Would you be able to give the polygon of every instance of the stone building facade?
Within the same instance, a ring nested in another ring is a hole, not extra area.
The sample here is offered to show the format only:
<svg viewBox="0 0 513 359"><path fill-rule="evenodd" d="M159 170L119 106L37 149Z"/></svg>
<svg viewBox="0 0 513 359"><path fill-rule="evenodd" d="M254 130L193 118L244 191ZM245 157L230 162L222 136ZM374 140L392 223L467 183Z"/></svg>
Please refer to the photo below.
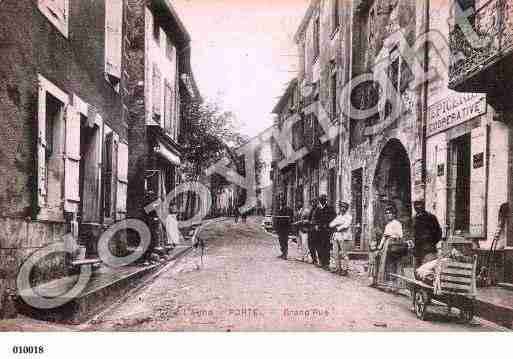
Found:
<svg viewBox="0 0 513 359"><path fill-rule="evenodd" d="M126 212L126 181L128 162L127 132L128 124L122 105L124 82L123 71L123 27L124 1L116 0L91 2L76 0L21 0L2 3L0 15L0 36L2 60L0 64L0 158L0 194L0 285L13 286L16 273L23 260L39 248L62 239L63 233L71 233L89 256L94 256L99 235L110 221L124 217ZM35 273L34 283L50 280L68 273L68 259L61 253L43 259ZM22 25L12 19L24 19Z"/></svg>
<svg viewBox="0 0 513 359"><path fill-rule="evenodd" d="M467 2L450 1L445 3L431 2L429 8L430 28L439 32L449 42L441 58L433 51L430 61L439 69L442 76L431 84L427 117L427 186L426 197L447 229L448 234L476 241L481 249L480 264L491 268L491 276L498 282L513 283L513 261L512 202L513 198L512 153L512 71L511 67L513 38L513 2L509 0L485 1L476 0ZM488 263L488 252L495 240L497 244L493 263ZM461 26L466 20L476 37L466 36ZM465 11L474 15L467 17L461 13ZM443 59L450 65L443 67Z"/></svg>
<svg viewBox="0 0 513 359"><path fill-rule="evenodd" d="M392 204L397 208L407 236L410 236L413 200L423 198L422 165L422 119L421 88L410 86L414 81L414 72L403 55L408 48L414 46L417 30L417 2L398 0L376 0L372 1L352 1L350 11L350 33L348 41L351 49L350 56L346 58L349 69L348 97L346 101L351 104L344 113L341 152L342 175L341 186L342 197L350 202L354 220L353 235L355 249L367 250L370 244L380 239L385 225L383 214L384 208Z"/></svg>
<svg viewBox="0 0 513 359"><path fill-rule="evenodd" d="M409 233L412 215L412 200L423 198L422 103L422 88L409 86L414 79L413 72L400 54L403 49L414 45L417 28L418 5L414 2L397 0L351 1L322 0L312 1L296 35L300 61L297 81L299 95L297 112L301 114L302 124L299 137L308 150L307 155L294 163L296 177L302 180L294 183L294 176L281 171L281 178L274 174L275 186L275 197L281 193L295 193L296 197L306 201L325 193L332 204L339 199L350 203L355 221L353 229L354 250L368 250L369 244L381 235L385 223L382 214L384 207L393 203L399 210L399 217ZM326 136L326 125L321 122L325 111L335 135ZM404 41L393 35L408 29ZM312 114L308 107L316 101L319 105ZM287 189L291 182L294 189ZM386 79L378 78L386 73ZM283 98L278 105L285 103Z"/></svg>
<svg viewBox="0 0 513 359"><path fill-rule="evenodd" d="M294 204L288 197L307 199L324 192L350 203L354 220L353 237L355 250L365 250L380 237L384 227L383 208L391 204L396 205L407 236L411 237L414 199L425 200L427 209L436 215L443 228L444 237L479 245L481 252L480 265L484 265L489 250L495 239L499 249L495 254L495 275L498 281L513 282L511 203L512 196L511 97L511 65L511 8L510 0L457 2L386 0L343 1L339 3L339 30L334 32L334 0L312 0L296 36L300 58L298 77L294 84L299 88L298 105L294 107L290 86L275 109L277 126L283 125L283 118L299 112L302 122L299 139L308 147L308 155L278 172L275 165L281 158L280 147L275 145L273 175L275 198L286 198L289 205ZM338 126L337 140L320 143L319 112L313 114L318 120L310 122L304 108L318 100ZM470 22L485 46L476 45L466 38L455 18L470 6L476 14ZM333 93L337 94L339 107L333 115ZM336 181L330 180L332 167L337 175ZM335 73L338 79L330 84L330 77Z"/></svg>
<svg viewBox="0 0 513 359"><path fill-rule="evenodd" d="M129 154L130 164L128 175L128 195L131 199L128 204L128 212L131 217L140 218L148 222L153 234L153 247L164 247L166 241L162 225L157 216L166 197L181 181L181 167L183 163L183 150L179 142L180 134L184 121L182 107L199 97L192 73L190 62L190 36L168 0L133 0L128 2L127 33L127 56L129 60L126 69L127 79L127 95L125 101L130 120L128 136L131 145ZM160 200L161 204L149 213L145 207Z"/></svg>
<svg viewBox="0 0 513 359"><path fill-rule="evenodd" d="M273 160L273 196L275 204L279 198L283 198L291 208L297 209L298 205L307 202L324 194L328 196L329 201L332 205L340 195L339 136L329 136L329 140L324 140L327 134L324 126L317 120L323 110L327 121L338 133L342 115L341 109L338 105L343 85L347 79L347 69L344 58L348 48L344 45L347 35L347 4L338 0L324 0L322 1L312 1L295 35L295 40L298 49L299 69L297 78L292 81L273 111L276 116L275 126L281 132L287 119L299 116L292 128L292 146L295 152L305 149L305 156L292 161L285 167L279 169L278 162L283 156L279 146L274 141Z"/></svg>

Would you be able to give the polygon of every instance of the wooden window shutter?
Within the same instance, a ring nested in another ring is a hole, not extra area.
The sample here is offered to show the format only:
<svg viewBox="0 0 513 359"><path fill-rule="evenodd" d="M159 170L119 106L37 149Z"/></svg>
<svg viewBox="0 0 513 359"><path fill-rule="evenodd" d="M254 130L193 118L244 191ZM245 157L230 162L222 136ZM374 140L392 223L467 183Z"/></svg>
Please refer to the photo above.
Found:
<svg viewBox="0 0 513 359"><path fill-rule="evenodd" d="M117 178L117 219L123 219L126 215L127 192L128 182L128 144L119 141L118 150L118 155Z"/></svg>
<svg viewBox="0 0 513 359"><path fill-rule="evenodd" d="M435 152L436 158L435 158L433 171L435 184L435 209L434 213L438 219L443 230L446 230L447 218L447 206L448 184L448 154L447 145L444 140L440 142L435 148Z"/></svg>
<svg viewBox="0 0 513 359"><path fill-rule="evenodd" d="M65 152L65 163L64 204L64 210L67 212L78 212L78 205L80 201L79 188L80 162L80 133L81 121L79 112L72 106L68 104L66 111L66 115Z"/></svg>
<svg viewBox="0 0 513 359"><path fill-rule="evenodd" d="M103 216L107 218L112 217L111 211L112 207L112 158L113 136L113 132L107 132L106 126L104 126L105 139L104 140L104 147L102 164L103 168L102 173L102 188L103 198L102 202L103 209L102 207Z"/></svg>
<svg viewBox="0 0 513 359"><path fill-rule="evenodd" d="M152 79L153 99L153 114L158 116L157 120L160 122L161 110L161 74L157 64L154 64L153 67ZM154 118L155 120L155 115Z"/></svg>
<svg viewBox="0 0 513 359"><path fill-rule="evenodd" d="M117 204L117 187L118 179L117 175L118 171L118 153L119 137L115 132L111 131L105 135L105 141L103 167L103 209L104 217L113 220L115 219ZM107 133L107 130L103 131Z"/></svg>
<svg viewBox="0 0 513 359"><path fill-rule="evenodd" d="M121 78L122 48L123 0L109 0L105 2L106 9L105 16L105 61L106 73L119 79Z"/></svg>
<svg viewBox="0 0 513 359"><path fill-rule="evenodd" d="M471 131L471 155L470 199L470 235L477 237L485 237L486 203L486 187L487 151L488 125L483 124ZM483 118L483 123L485 122Z"/></svg>
<svg viewBox="0 0 513 359"><path fill-rule="evenodd" d="M46 148L47 144L46 133L46 89L41 85L39 86L38 107L38 114L37 149L37 206L41 208L46 204L47 191L46 166L47 168L46 159Z"/></svg>
<svg viewBox="0 0 513 359"><path fill-rule="evenodd" d="M167 132L172 136L174 136L173 129L173 124L174 118L173 114L174 102L172 87L170 85L168 81L165 81L164 104L164 127Z"/></svg>

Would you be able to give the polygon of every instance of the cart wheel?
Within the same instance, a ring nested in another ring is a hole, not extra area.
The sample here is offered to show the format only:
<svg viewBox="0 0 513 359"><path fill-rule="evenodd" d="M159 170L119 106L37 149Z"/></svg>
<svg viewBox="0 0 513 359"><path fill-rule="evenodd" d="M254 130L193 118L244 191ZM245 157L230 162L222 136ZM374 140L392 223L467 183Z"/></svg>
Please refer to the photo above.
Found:
<svg viewBox="0 0 513 359"><path fill-rule="evenodd" d="M416 290L415 293L414 301L415 313L418 319L423 320L425 320L426 309L429 303L429 299L428 295L425 290L420 289L422 290Z"/></svg>
<svg viewBox="0 0 513 359"><path fill-rule="evenodd" d="M463 322L468 324L469 323L473 320L474 314L474 310L473 305L469 305L460 309L460 318Z"/></svg>

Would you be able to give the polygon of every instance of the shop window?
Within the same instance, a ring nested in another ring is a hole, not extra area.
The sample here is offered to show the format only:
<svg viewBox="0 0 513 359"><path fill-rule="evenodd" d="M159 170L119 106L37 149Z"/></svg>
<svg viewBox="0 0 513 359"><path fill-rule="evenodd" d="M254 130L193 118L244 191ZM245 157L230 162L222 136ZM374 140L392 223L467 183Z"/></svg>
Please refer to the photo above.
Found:
<svg viewBox="0 0 513 359"><path fill-rule="evenodd" d="M459 231L462 233L468 233L470 222L470 184L472 160L471 155L471 135L468 133L455 139L450 142L450 163L451 169L450 173L449 200L451 204L452 220L451 226L454 231Z"/></svg>
<svg viewBox="0 0 513 359"><path fill-rule="evenodd" d="M45 17L61 32L63 36L67 38L69 30L68 28L69 20L69 0L38 0L38 8Z"/></svg>

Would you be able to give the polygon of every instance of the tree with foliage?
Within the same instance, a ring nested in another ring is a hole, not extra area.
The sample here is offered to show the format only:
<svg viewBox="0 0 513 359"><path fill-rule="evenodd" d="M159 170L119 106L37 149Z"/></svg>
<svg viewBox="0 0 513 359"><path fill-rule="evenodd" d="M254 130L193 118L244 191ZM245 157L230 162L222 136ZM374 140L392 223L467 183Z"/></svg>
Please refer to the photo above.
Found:
<svg viewBox="0 0 513 359"><path fill-rule="evenodd" d="M184 154L186 162L184 173L187 181L199 181L205 173L206 169L225 157L229 158L238 172L242 174L244 170L244 162L235 154L235 150L247 141L247 137L239 133L240 124L233 112L223 111L216 103L201 103L196 100L184 106L182 116L183 120L180 142L184 148ZM215 173L211 179L212 189L228 184L225 178ZM196 200L190 192L187 197L186 213L192 213L194 206L192 202Z"/></svg>

